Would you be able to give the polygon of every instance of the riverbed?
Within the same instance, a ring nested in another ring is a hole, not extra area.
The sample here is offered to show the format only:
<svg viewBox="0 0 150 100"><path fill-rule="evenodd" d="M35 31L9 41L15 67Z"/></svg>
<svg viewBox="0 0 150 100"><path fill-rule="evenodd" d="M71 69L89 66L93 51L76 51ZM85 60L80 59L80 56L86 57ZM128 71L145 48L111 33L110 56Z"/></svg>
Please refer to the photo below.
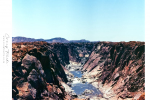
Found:
<svg viewBox="0 0 150 100"><path fill-rule="evenodd" d="M70 64L65 66L65 67L69 72L67 75L68 80L69 80L67 84L69 85L72 90L70 91L72 91L71 94L76 95L77 95L78 98L85 98L83 99L88 98L90 98L90 99L91 100L99 100L97 99L91 99L91 98L96 97L98 97L102 95L101 91L97 88L91 84L86 81L88 79L83 77L83 73L81 72L83 65L79 63L71 62L70 63Z"/></svg>
<svg viewBox="0 0 150 100"><path fill-rule="evenodd" d="M79 95L77 96L81 98L85 96L91 97L93 96L97 96L102 93L98 90L100 89L95 88L92 84L87 83L89 82L84 82L82 81L82 77L83 73L82 75L81 71L70 71L70 74L71 72L74 76L73 80L71 84L71 86L72 90L77 94L75 95Z"/></svg>

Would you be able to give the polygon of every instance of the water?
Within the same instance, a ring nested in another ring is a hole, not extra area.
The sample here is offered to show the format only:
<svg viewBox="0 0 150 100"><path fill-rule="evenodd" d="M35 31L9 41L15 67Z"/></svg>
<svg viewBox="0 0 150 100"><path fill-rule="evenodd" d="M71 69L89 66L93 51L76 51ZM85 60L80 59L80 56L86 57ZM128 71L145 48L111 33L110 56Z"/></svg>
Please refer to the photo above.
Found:
<svg viewBox="0 0 150 100"><path fill-rule="evenodd" d="M75 77L81 78L82 76L82 75L81 71L70 71L74 76Z"/></svg>
<svg viewBox="0 0 150 100"><path fill-rule="evenodd" d="M93 90L93 93L89 94L88 94L85 96L90 95L98 95L102 93L96 88L92 85L86 82L87 83L83 83L79 80L81 79L77 79L82 77L82 73L79 71L71 71L71 72L74 76L75 77L79 77L74 79L72 84L72 88L77 95L79 95L83 93L86 89L91 90Z"/></svg>

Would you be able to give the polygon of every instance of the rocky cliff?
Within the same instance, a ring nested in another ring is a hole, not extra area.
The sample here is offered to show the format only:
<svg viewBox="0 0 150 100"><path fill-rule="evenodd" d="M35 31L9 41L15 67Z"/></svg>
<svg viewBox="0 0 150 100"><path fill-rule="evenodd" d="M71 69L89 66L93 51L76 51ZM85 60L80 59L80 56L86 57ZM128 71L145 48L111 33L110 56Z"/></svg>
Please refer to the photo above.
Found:
<svg viewBox="0 0 150 100"><path fill-rule="evenodd" d="M57 56L61 64L64 66L68 64L69 64L69 57L68 50L68 46L64 45L66 44L60 43L53 43L49 44L49 49L53 51L53 53L54 51Z"/></svg>
<svg viewBox="0 0 150 100"><path fill-rule="evenodd" d="M133 99L138 100L144 100L145 94L145 43L143 42L109 42L87 43L58 43L36 42L23 42L21 43L13 43L12 46L12 95L13 99L24 99L37 100L41 99L64 100L74 99L75 97L70 95L65 88L66 87L70 88L66 84L67 80L65 72L69 73L65 66L71 62L69 61L80 63L85 66L83 66L82 70L84 74L83 79L92 83L96 87L103 93L102 97L103 99L118 100L126 99L131 100Z"/></svg>
<svg viewBox="0 0 150 100"><path fill-rule="evenodd" d="M64 45L67 45L68 49L69 59L71 61L80 63L84 64L85 62L88 58L91 53L95 43L69 43Z"/></svg>
<svg viewBox="0 0 150 100"><path fill-rule="evenodd" d="M100 89L103 93L104 98L109 99L115 100L120 99L137 99L144 93L145 89L145 43L141 42L121 42L117 43L105 42L101 42L96 44L88 60L84 66L83 67L82 71L84 71L84 77L91 79L93 83L96 87Z"/></svg>
<svg viewBox="0 0 150 100"><path fill-rule="evenodd" d="M66 74L65 73L56 54L52 51L49 48L49 44L45 42L35 42L29 43L31 42L27 43L22 43L12 44L12 95L13 99L17 99L36 100L46 99L59 100L57 99L62 100L71 98L65 91L64 87L62 86L61 82L67 82Z"/></svg>

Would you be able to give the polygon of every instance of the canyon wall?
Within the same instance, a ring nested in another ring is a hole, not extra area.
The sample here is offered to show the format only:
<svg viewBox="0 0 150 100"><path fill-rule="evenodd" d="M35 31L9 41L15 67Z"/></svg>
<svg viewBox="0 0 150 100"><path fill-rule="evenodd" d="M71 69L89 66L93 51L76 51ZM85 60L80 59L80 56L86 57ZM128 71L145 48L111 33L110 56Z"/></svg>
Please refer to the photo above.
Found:
<svg viewBox="0 0 150 100"><path fill-rule="evenodd" d="M62 43L50 43L52 44L48 44L50 45L48 46L50 50L54 52L57 56L61 64L64 66L68 64L69 64L69 57L68 50L68 46Z"/></svg>
<svg viewBox="0 0 150 100"><path fill-rule="evenodd" d="M59 60L59 57L57 57L56 53L49 49L49 44L45 42L29 42L27 43L20 43L12 44L12 97L14 100L16 99L37 100L41 99L62 100L67 99L67 100L72 98L65 90L61 83L62 82L67 82L66 74L65 73Z"/></svg>
<svg viewBox="0 0 150 100"><path fill-rule="evenodd" d="M88 58L91 53L93 48L95 44L95 43L90 42L92 43L88 42L90 43L69 43L65 44L68 48L68 50L69 60L75 62L79 63L84 64L85 62Z"/></svg>
<svg viewBox="0 0 150 100"><path fill-rule="evenodd" d="M84 78L89 79L86 81L89 81L103 93L103 97L107 99L113 100L122 99L137 99L143 96L145 91L145 42L109 42L87 43L49 43L40 41L42 42L31 42L13 43L12 46L12 95L13 99L29 99L33 100L42 99L50 99L55 100L59 99L66 100L73 99L76 98L67 93L63 85L68 81L65 74L64 69L66 72L65 66L71 62L69 61L80 63L83 65L82 71L84 72Z"/></svg>
<svg viewBox="0 0 150 100"><path fill-rule="evenodd" d="M145 43L141 42L121 42L117 43L107 42L100 42L96 44L88 60L85 65L84 65L82 70L84 73L84 77L89 77L87 78L96 79L91 82L97 82L97 86L103 93L105 98L114 100L119 98L122 99L130 98L132 100L133 98L136 99L138 98L144 93L145 89Z"/></svg>

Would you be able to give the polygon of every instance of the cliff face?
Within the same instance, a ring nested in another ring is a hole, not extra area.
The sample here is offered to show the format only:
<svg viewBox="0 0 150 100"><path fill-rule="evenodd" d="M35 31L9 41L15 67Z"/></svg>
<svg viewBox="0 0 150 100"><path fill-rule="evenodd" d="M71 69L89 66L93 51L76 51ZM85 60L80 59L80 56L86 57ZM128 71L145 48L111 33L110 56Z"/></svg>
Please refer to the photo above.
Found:
<svg viewBox="0 0 150 100"><path fill-rule="evenodd" d="M61 64L64 66L68 64L69 64L69 57L68 50L68 46L64 45L66 44L60 43L51 43L53 44L49 44L49 49L53 51L53 53L54 51L57 56Z"/></svg>
<svg viewBox="0 0 150 100"><path fill-rule="evenodd" d="M84 65L82 70L86 73L85 76L89 76L91 78L95 78L98 83L102 85L100 86L99 84L99 88L104 89L103 93L107 95L107 98L111 98L115 96L117 98L123 98L121 99L130 98L135 98L140 96L145 90L145 43L139 42L115 43L111 43L101 42L102 43L97 43L94 48L94 50L91 54L88 60L85 65ZM107 92L112 91L116 95L112 95Z"/></svg>
<svg viewBox="0 0 150 100"><path fill-rule="evenodd" d="M45 42L35 42L31 43L25 43L13 44L12 47L12 53L13 51L12 58L12 96L15 100L16 98L25 99L35 100L40 99L53 99L55 100L60 99L71 98L65 91L64 87L62 86L61 82L67 82L67 79L64 71L56 54L50 50L47 43Z"/></svg>
<svg viewBox="0 0 150 100"><path fill-rule="evenodd" d="M74 99L65 90L63 84L67 83L66 73L65 75L64 69L66 72L65 65L69 64L69 61L77 62L83 65L82 71L84 72L84 77L88 78L92 84L96 84L95 86L103 93L103 97L108 99L117 100L118 98L123 99L129 98L130 99L144 98L145 86L145 43L141 42L128 42L126 43L122 42L116 43L110 42L88 43L58 43L36 42L26 42L22 43L13 43L12 46L12 96L15 100L16 98L25 99L35 100L40 99L50 99L55 100L60 99Z"/></svg>
<svg viewBox="0 0 150 100"><path fill-rule="evenodd" d="M91 53L95 43L69 43L67 44L66 44L68 48L68 50L69 60L74 62L78 62L79 64L79 62L84 63L88 58Z"/></svg>

